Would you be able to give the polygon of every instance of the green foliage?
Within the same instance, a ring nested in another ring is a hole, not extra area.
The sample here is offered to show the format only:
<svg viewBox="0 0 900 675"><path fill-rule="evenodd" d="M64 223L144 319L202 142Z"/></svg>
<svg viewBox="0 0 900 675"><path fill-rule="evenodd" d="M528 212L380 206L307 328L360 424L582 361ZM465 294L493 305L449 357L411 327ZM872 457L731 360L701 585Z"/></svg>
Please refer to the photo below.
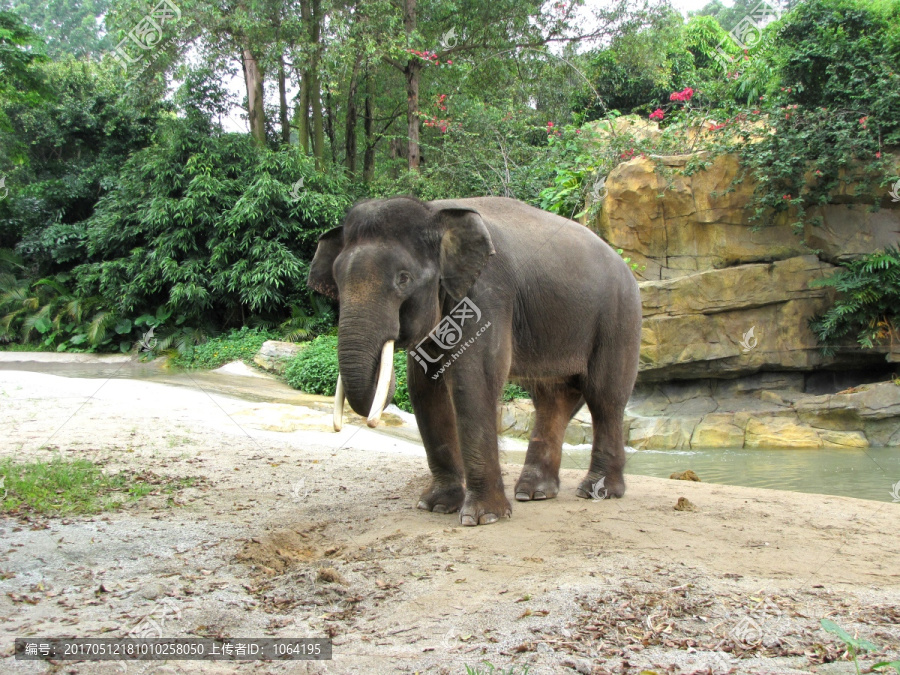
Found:
<svg viewBox="0 0 900 675"><path fill-rule="evenodd" d="M863 348L871 348L886 341L892 346L900 342L900 247L889 247L882 251L866 255L842 265L838 271L829 277L811 282L812 287L833 287L839 292L834 305L823 315L815 317L810 321L810 326L827 354L833 354L837 346L843 344L853 336Z"/></svg>
<svg viewBox="0 0 900 675"><path fill-rule="evenodd" d="M66 285L69 279L67 274L59 274L32 282L24 276L25 269L23 259L13 252L0 249L0 341L10 341L28 344L37 341L39 349L62 351L109 351L115 349L125 352L131 347L131 322L124 322L116 312L111 310L98 297L83 297L73 294Z"/></svg>
<svg viewBox="0 0 900 675"><path fill-rule="evenodd" d="M508 402L517 399L526 399L530 398L530 393L517 384L512 382L509 382L505 384L503 392L501 396L501 401Z"/></svg>
<svg viewBox="0 0 900 675"><path fill-rule="evenodd" d="M896 660L894 661L886 662L881 662L871 665L872 670L879 670L885 668L891 668L900 675L900 660ZM884 671L885 673L888 671Z"/></svg>
<svg viewBox="0 0 900 675"><path fill-rule="evenodd" d="M315 339L286 366L284 373L285 381L292 387L311 394L317 394L327 396L334 396L337 379L339 375L337 348L337 336L320 336Z"/></svg>
<svg viewBox="0 0 900 675"><path fill-rule="evenodd" d="M8 171L9 196L0 202L0 246L16 246L38 269L39 275L70 269L73 264L84 260L85 219L91 216L101 194L112 186L122 165L131 153L149 144L159 116L169 106L163 102L140 104L123 91L122 74L109 66L69 59L42 64L36 72L48 94L42 97L34 96L25 101L0 95L0 116L8 119L7 127L0 126L0 172Z"/></svg>
<svg viewBox="0 0 900 675"><path fill-rule="evenodd" d="M519 671L517 666L512 665L507 669L495 666L490 662L485 659L482 663L484 668L480 665L474 666L465 665L466 675L518 675ZM530 666L524 666L521 671L521 675L527 675L530 671Z"/></svg>
<svg viewBox="0 0 900 675"><path fill-rule="evenodd" d="M754 221L760 225L782 217L799 229L808 222L818 224L818 218L809 216L809 208L829 202L836 190L854 182L856 194L877 201L874 195L879 187L890 179L893 171L884 153L886 146L900 144L900 123L894 111L900 108L900 31L896 26L900 11L900 3L889 2L890 10L852 0L808 0L781 20L771 66L780 73L781 86L758 105L773 131L750 143L749 132L739 150L743 164L757 181L752 207Z"/></svg>
<svg viewBox="0 0 900 675"><path fill-rule="evenodd" d="M320 336L309 343L309 346L296 356L285 369L284 378L289 385L304 392L334 397L336 384L339 373L337 349L337 336ZM405 352L396 352L394 356L394 368L396 387L392 402L405 411L412 412L408 390L406 356Z"/></svg>
<svg viewBox="0 0 900 675"><path fill-rule="evenodd" d="M860 673L858 658L858 653L866 651L878 651L878 646L867 640L853 637L837 624L829 619L822 619L820 622L821 628L825 631L838 637L846 646L856 669L857 675Z"/></svg>
<svg viewBox="0 0 900 675"><path fill-rule="evenodd" d="M314 173L311 161L290 150L274 151L258 148L248 137L196 128L199 122L171 121L156 145L134 154L121 170L116 186L101 199L93 216L86 223L86 250L95 261L75 268L81 293L98 294L117 306L123 314L137 313L164 304L176 315L183 315L188 324L240 325L255 317L268 322L284 316L290 306L308 302L304 282L319 233L337 224L350 202L346 181Z"/></svg>
<svg viewBox="0 0 900 675"><path fill-rule="evenodd" d="M396 382L396 387L392 402L397 405L400 409L410 413L414 412L412 406L409 395L407 365L407 354L401 351L394 354L394 370Z"/></svg>
<svg viewBox="0 0 900 675"><path fill-rule="evenodd" d="M225 334L211 338L199 344L187 348L183 354L178 354L173 360L174 365L188 368L203 369L214 369L231 362L240 360L246 363L250 363L265 341L280 338L276 334L254 328L244 327L238 330L232 330Z"/></svg>
<svg viewBox="0 0 900 675"><path fill-rule="evenodd" d="M7 458L0 462L0 513L7 515L39 514L52 516L82 514L93 514L120 508L123 504L134 501L152 492L161 491L168 493L193 485L194 478L163 478L148 471L140 472L125 471L109 474L100 466L87 460L68 461L56 458L48 462L40 461L23 463Z"/></svg>

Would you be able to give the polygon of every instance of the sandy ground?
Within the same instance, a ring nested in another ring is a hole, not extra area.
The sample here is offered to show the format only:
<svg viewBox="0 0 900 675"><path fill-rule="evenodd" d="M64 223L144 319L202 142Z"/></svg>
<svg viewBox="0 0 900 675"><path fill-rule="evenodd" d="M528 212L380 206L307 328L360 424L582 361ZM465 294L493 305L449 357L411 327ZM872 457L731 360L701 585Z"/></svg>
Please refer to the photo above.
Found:
<svg viewBox="0 0 900 675"><path fill-rule="evenodd" d="M90 458L113 470L129 468L204 479L169 502L153 495L119 511L91 517L0 520L0 672L121 673L112 662L25 662L12 659L14 636L121 637L132 631L176 637L334 637L333 661L288 663L156 662L128 667L128 672L461 673L484 662L534 673L855 673L832 638L817 627L824 616L886 649L861 661L900 659L900 504L630 476L624 500L586 501L573 496L583 472L563 471L561 497L547 502L513 503L513 517L490 526L461 528L455 515L428 514L413 508L428 479L423 449L412 443L353 425L333 434L328 406L254 402L194 389L133 380L75 379L6 370L0 373L0 456L21 459ZM506 464L506 487L510 499L518 468ZM694 512L673 509L681 496L695 505Z"/></svg>

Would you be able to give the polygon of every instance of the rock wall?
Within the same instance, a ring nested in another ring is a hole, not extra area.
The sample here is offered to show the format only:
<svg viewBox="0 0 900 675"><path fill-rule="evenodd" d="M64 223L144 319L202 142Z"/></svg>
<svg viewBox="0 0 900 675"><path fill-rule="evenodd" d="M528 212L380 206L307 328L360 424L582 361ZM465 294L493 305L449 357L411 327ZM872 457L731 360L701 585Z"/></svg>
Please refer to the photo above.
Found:
<svg viewBox="0 0 900 675"><path fill-rule="evenodd" d="M687 176L677 175L690 157L636 158L617 167L606 179L607 192L599 217L589 225L638 265L644 315L639 383L628 409L629 444L637 448L746 447L865 447L869 445L900 445L900 387L888 383L896 369L890 363L900 362L900 347L865 350L850 346L829 357L823 355L807 322L832 304L832 290L809 287L811 281L831 274L837 261L900 243L900 204L882 200L883 209L874 212L853 194L852 186L845 186L831 204L817 208L824 224L797 233L783 220L761 229L751 228L747 206L754 187L750 181L732 185L739 171L736 155L715 157L708 169ZM866 388L837 391L865 383Z"/></svg>
<svg viewBox="0 0 900 675"><path fill-rule="evenodd" d="M610 173L605 182L607 192L599 218L590 224L603 238L637 263L647 268L638 274L642 279L654 280L674 278L695 272L755 262L768 262L817 253L822 260L833 262L898 243L900 232L900 206L886 198L882 203L886 208L873 212L867 204L855 203L849 194L835 196L843 202L815 208L810 213L822 217L823 226L807 226L799 237L787 223L787 217L771 226L755 229L750 226L748 203L755 186L748 178L736 186L732 183L740 171L736 155L723 155L714 159L708 169L686 177L677 173L692 157L636 158L620 165Z"/></svg>

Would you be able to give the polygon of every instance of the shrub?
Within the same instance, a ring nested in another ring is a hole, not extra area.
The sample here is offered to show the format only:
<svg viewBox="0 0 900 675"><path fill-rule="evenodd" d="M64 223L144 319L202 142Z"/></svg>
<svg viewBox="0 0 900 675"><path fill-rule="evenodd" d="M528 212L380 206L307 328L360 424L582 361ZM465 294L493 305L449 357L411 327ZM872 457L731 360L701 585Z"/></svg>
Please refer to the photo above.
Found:
<svg viewBox="0 0 900 675"><path fill-rule="evenodd" d="M339 374L337 350L337 337L331 336L320 336L310 342L309 346L292 360L285 369L284 378L291 387L312 394L331 396L335 394L336 381Z"/></svg>
<svg viewBox="0 0 900 675"><path fill-rule="evenodd" d="M227 363L238 360L250 362L257 353L264 342L268 340L279 339L276 334L252 328L245 327L238 330L232 330L227 334L210 339L205 342L186 349L184 353L177 356L173 359L173 364L187 368L208 369L217 368Z"/></svg>
<svg viewBox="0 0 900 675"><path fill-rule="evenodd" d="M830 277L812 282L812 287L831 287L836 289L839 295L833 306L821 316L814 317L810 322L810 326L827 354L833 353L837 346L853 335L862 347L871 348L886 341L893 346L900 338L900 247L889 247L882 251L866 255L856 260L843 264L842 268Z"/></svg>

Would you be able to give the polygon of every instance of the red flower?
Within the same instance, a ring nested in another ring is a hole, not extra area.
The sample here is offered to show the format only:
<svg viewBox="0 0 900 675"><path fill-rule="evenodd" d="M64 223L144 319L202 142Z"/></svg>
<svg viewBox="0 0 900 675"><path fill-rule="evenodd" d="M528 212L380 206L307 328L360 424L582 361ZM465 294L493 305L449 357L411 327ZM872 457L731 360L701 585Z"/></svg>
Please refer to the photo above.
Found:
<svg viewBox="0 0 900 675"><path fill-rule="evenodd" d="M649 119L662 120L664 117L664 110L658 108L649 115Z"/></svg>
<svg viewBox="0 0 900 675"><path fill-rule="evenodd" d="M875 153L875 157L879 159L881 158L881 152L879 151Z"/></svg>
<svg viewBox="0 0 900 675"><path fill-rule="evenodd" d="M791 195L790 194L787 194L783 195L783 197L784 200L789 200L791 199Z"/></svg>
<svg viewBox="0 0 900 675"><path fill-rule="evenodd" d="M548 121L547 126L549 128L550 128L554 127L554 123L552 121Z"/></svg>
<svg viewBox="0 0 900 675"><path fill-rule="evenodd" d="M868 117L866 116L864 116L859 119L859 123L865 128L866 126Z"/></svg>

